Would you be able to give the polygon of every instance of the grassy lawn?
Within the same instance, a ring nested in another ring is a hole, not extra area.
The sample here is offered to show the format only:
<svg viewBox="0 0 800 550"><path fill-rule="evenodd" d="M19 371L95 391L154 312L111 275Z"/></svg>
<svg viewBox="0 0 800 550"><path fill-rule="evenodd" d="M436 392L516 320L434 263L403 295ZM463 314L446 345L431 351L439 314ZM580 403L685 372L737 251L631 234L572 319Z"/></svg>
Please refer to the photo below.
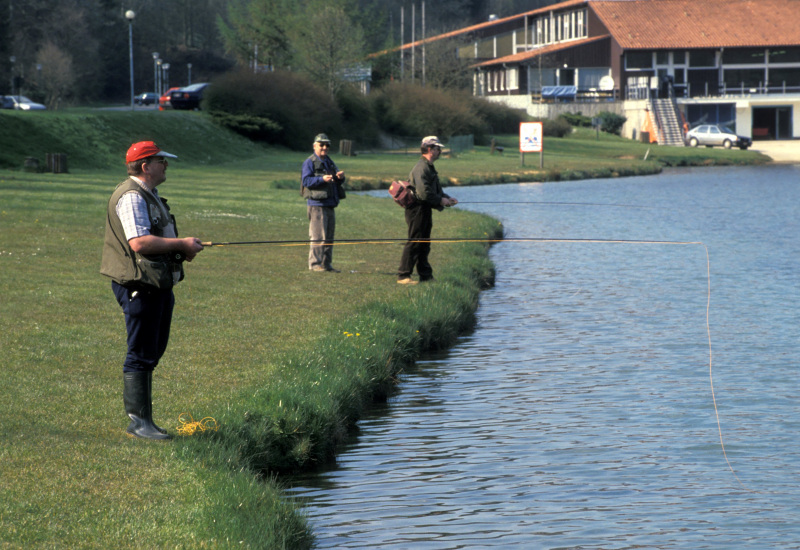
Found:
<svg viewBox="0 0 800 550"><path fill-rule="evenodd" d="M306 520L281 493L279 472L310 468L331 460L338 444L366 406L390 393L395 373L427 348L447 345L470 324L480 286L493 278L483 243L435 244L431 258L439 282L406 289L394 283L402 245L340 245L334 249L334 264L342 274L309 273L306 245L217 247L206 249L187 268L187 279L176 288L176 307L170 346L154 376L154 417L174 433L180 414L216 418L221 430L160 444L127 438L122 398L121 364L125 348L124 319L99 268L106 204L114 185L124 178L123 153L131 141L153 138L181 159L171 164L160 192L169 199L182 235L213 241L308 239L305 206L297 191L300 163L309 154L257 146L216 128L196 113L59 114L35 120L1 113L0 123L18 134L0 134L0 165L20 167L23 157L68 152L71 173L59 175L0 170L0 345L4 359L0 408L0 547L136 548L155 547L217 548L222 547L306 548L312 543ZM497 137L507 148L501 156L482 148L437 162L438 172L460 184L601 174L646 173L666 164L762 162L755 152L656 148L643 160L649 146L580 131L568 139L546 141L545 172L538 171L538 158L529 158L521 169L514 136ZM338 239L399 238L406 233L402 210L390 201L351 194L336 212ZM375 153L335 159L357 187L373 187L407 175L418 155ZM487 237L502 231L494 220L455 208L434 216L434 237Z"/></svg>
<svg viewBox="0 0 800 550"><path fill-rule="evenodd" d="M316 408L318 396L302 394L308 383L295 372L337 368L324 355L349 355L356 367L359 349L336 342L344 340L389 349L395 344L370 335L370 325L355 314L366 305L436 294L435 288L400 288L394 283L401 245L339 246L333 257L342 274L312 273L307 270L307 246L213 247L187 266L187 280L176 288L177 305L170 347L154 376L155 419L174 432L180 413L215 417L222 427L216 439L192 437L160 445L127 438L121 396L121 364L125 347L124 322L106 279L98 274L105 205L112 187L121 178L119 170L52 175L0 172L3 203L0 213L0 343L4 356L0 464L0 544L21 547L99 547L228 546L239 540L260 548L301 547L308 541L304 521L280 495L277 482L257 482L238 437L229 435L251 411L278 419L258 396L296 394L296 409ZM170 199L182 233L212 240L307 239L305 207L296 190L272 190L252 172L227 166L200 168L173 164L161 192ZM401 237L405 231L401 209L388 201L352 195L337 209L340 238ZM437 217L437 235L482 235L489 221L454 209ZM448 270L464 251L440 246L431 255L446 297ZM299 466L324 459L332 452L310 436L292 446L316 445L293 462ZM344 419L333 427L343 431L351 419ZM259 462L256 469L276 466ZM318 358L308 354L325 349Z"/></svg>

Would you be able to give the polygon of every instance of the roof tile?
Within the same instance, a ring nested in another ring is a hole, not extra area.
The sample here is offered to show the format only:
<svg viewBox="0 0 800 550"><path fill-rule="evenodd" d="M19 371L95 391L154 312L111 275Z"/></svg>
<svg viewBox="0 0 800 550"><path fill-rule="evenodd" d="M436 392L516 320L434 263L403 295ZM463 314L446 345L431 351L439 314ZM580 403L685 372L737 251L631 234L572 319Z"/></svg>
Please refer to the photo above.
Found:
<svg viewBox="0 0 800 550"><path fill-rule="evenodd" d="M721 47L755 47L800 45L800 0L589 0L590 7L622 47L626 49L702 48Z"/></svg>

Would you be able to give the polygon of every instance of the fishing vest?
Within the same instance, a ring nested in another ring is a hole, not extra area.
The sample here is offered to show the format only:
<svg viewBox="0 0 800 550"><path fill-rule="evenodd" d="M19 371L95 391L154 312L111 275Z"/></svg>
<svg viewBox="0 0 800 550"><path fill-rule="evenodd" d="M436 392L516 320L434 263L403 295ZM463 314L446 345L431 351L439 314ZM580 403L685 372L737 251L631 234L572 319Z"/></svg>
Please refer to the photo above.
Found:
<svg viewBox="0 0 800 550"><path fill-rule="evenodd" d="M313 161L314 176L322 177L329 174L334 176L333 180L322 187L310 188L301 185L300 191L303 198L320 201L326 200L334 195L333 186L336 185L339 199L345 198L345 193L342 184L343 182L336 178L336 167L332 160L330 160L331 167L329 171L320 157L313 153L309 158Z"/></svg>
<svg viewBox="0 0 800 550"><path fill-rule="evenodd" d="M135 192L145 200L150 221L150 234L161 237L178 235L174 217L170 213L166 199L158 199L155 195L144 190L135 180L128 178L117 186L108 203L103 252L101 266L101 274L106 275L119 284L125 286L149 285L164 290L169 289L184 277L182 262L184 257L178 253L147 255L134 252L128 242L120 219L116 212L116 207L122 195L128 192Z"/></svg>

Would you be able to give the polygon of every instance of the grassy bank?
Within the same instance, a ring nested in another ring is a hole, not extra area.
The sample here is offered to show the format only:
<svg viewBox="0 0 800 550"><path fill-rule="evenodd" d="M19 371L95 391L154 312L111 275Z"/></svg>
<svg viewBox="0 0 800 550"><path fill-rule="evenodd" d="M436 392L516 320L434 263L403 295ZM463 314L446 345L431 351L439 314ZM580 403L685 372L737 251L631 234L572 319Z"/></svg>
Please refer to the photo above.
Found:
<svg viewBox="0 0 800 550"><path fill-rule="evenodd" d="M448 344L472 319L479 284L492 276L481 244L436 246L432 258L440 281L432 285L405 289L394 282L400 245L340 246L334 252L341 274L311 274L306 267L307 247L235 247L206 249L187 269L189 278L176 289L178 303L170 347L155 377L154 406L157 420L174 431L181 413L215 418L222 428L209 436L197 435L158 446L125 437L120 368L125 345L124 324L107 282L98 272L105 204L122 171L58 175L0 172L3 203L0 213L0 343L4 356L0 464L0 545L15 547L231 547L302 548L309 544L307 527L290 502L281 499L276 480L258 481L256 473L309 468L330 460L342 437L372 399L381 399L391 388L396 371L427 347ZM305 207L295 190L273 190L226 165L210 168L174 163L162 191L171 201L183 234L209 239L306 239ZM385 200L352 195L338 211L340 238L399 237L405 232L401 208ZM455 208L437 217L437 235L482 236L495 232L497 223Z"/></svg>
<svg viewBox="0 0 800 550"><path fill-rule="evenodd" d="M68 113L36 118L0 112L2 161L17 166L25 156L64 151L71 157L69 175L0 170L0 346L4 356L0 432L0 547L66 547L309 548L311 541L307 523L291 501L281 498L280 472L308 469L330 461L347 430L371 402L390 393L396 373L424 350L447 345L472 322L479 289L494 277L482 244L435 244L432 259L438 282L405 289L394 283L401 245L341 245L333 254L342 274L308 273L305 246L252 246L209 248L187 267L187 280L176 288L177 305L170 346L154 378L155 420L174 431L181 413L217 419L220 430L156 444L126 438L120 367L125 346L124 322L107 280L98 274L106 203L113 186L124 177L122 154L132 140L152 138L182 158L170 165L168 181L160 188L176 214L182 234L214 241L307 239L307 218L296 188L300 163L308 154L262 148L215 128L199 113ZM665 161L641 160L647 147L613 138L593 144L594 135L578 135L549 144L545 164L565 178L594 169L616 173L662 166ZM390 202L352 194L337 212L337 238L402 238L405 228L402 210ZM467 184L483 179L529 178L509 144L503 156L480 149L436 164L442 174ZM417 154L373 154L337 160L358 186L369 187L407 174ZM486 237L502 230L495 221L455 208L435 216L435 236ZM679 150L741 160L751 153Z"/></svg>
<svg viewBox="0 0 800 550"><path fill-rule="evenodd" d="M143 139L153 139L191 165L214 165L223 160L274 188L295 188L298 184L298 167L310 152L300 152L271 147L265 148L217 127L203 113L166 111L162 112L96 111L21 113L0 111L0 168L21 169L26 157L36 157L43 165L46 153L67 153L71 169L117 169L120 159L131 142ZM577 129L567 138L545 138L544 167L539 170L539 155L528 153L522 166L518 149L518 136L496 136L496 144L503 148L503 153L491 154L489 147L478 147L455 158L441 158L439 171L451 186L506 182L552 181L658 173L665 166L696 166L765 163L769 158L754 151L659 146L640 143L587 129ZM350 187L358 189L385 188L393 179L406 177L418 153L417 142L411 142L403 149L392 151L363 150L355 136L357 156L348 158L345 164ZM331 136L335 139L354 136Z"/></svg>

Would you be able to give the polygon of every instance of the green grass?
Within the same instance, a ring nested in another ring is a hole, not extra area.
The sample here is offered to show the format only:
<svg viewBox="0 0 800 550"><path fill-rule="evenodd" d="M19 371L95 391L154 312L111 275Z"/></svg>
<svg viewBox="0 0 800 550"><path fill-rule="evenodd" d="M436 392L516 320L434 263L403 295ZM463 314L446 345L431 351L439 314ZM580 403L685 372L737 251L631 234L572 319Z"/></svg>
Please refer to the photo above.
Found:
<svg viewBox="0 0 800 550"><path fill-rule="evenodd" d="M216 128L198 113L34 114L0 113L0 162L17 167L28 153L65 152L71 157L69 175L0 170L0 345L4 359L0 416L0 547L73 547L308 548L312 540L305 518L281 490L281 472L304 470L329 462L353 423L371 403L391 393L397 372L427 349L446 346L472 322L479 289L494 278L482 243L435 244L431 258L438 282L409 288L394 283L401 245L338 245L333 259L341 274L309 273L306 246L248 246L207 248L187 268L187 280L179 285L170 346L154 377L155 420L174 431L181 413L217 419L221 430L158 444L127 438L120 369L125 347L124 321L106 279L99 274L105 207L113 186L124 177L122 156L130 141L152 138L182 158L171 164L160 191L169 199L182 234L213 241L308 239L305 206L297 191L299 166L308 153L262 148ZM579 133L566 140L546 140L545 170L559 177L656 169L668 163L762 161L755 153L652 148L648 161L641 160L648 146L610 137ZM390 201L351 194L336 212L338 239L399 238L406 233L402 210ZM486 181L516 181L547 175L533 168L520 169L514 136L503 137L507 152L501 156L481 149L436 163L441 174L465 184ZM408 174L417 154L374 154L335 159L359 187L373 187ZM503 231L494 220L455 208L435 215L434 237L487 237Z"/></svg>
<svg viewBox="0 0 800 550"><path fill-rule="evenodd" d="M26 113L0 110L0 168L21 169L26 157L37 157L43 166L46 153L67 153L70 169L118 170L127 147L134 141L152 139L189 166L212 166L227 162L240 175L271 188L297 188L299 184L299 166L310 152L293 151L281 148L260 146L218 127L203 112L165 112L87 111L48 112ZM578 128L568 138L544 138L544 167L539 170L539 154L526 154L523 167L518 150L518 135L496 136L496 142L505 148L503 154L490 154L489 147L478 147L455 158L442 157L437 165L443 179L451 185L467 185L500 182L551 181L658 173L664 166L714 165L766 163L768 158L754 151L660 146L640 143L607 134L597 135L592 129ZM361 189L386 188L393 179L406 179L419 151L415 145L398 152L363 151L356 138L357 157L335 158L348 175L350 188Z"/></svg>
<svg viewBox="0 0 800 550"><path fill-rule="evenodd" d="M256 478L268 471L305 469L329 460L352 424L372 399L385 397L398 370L428 345L431 333L442 345L470 319L477 298L476 269L491 277L481 246L435 247L432 260L442 281L430 287L403 288L394 283L401 245L337 246L334 257L341 274L311 274L307 269L307 246L213 247L187 266L188 279L176 288L177 302L170 347L154 377L154 410L158 422L174 430L180 413L217 418L222 429L211 437L196 436L161 445L126 438L121 393L121 365L125 344L123 318L111 294L109 281L98 274L106 200L121 175L118 171L81 171L58 175L0 172L3 203L0 212L0 342L4 355L0 464L0 544L16 547L222 547L244 545L269 548L302 548L310 544L306 523L272 477ZM307 239L305 207L296 190L273 190L245 170L241 175L228 166L194 167L172 165L161 192L170 199L182 233L212 240ZM405 233L401 209L387 200L351 196L338 209L338 233L341 238L400 237ZM437 217L437 235L479 235L495 230L496 223L467 212L450 210ZM407 312L406 297L411 297L416 309Z"/></svg>

